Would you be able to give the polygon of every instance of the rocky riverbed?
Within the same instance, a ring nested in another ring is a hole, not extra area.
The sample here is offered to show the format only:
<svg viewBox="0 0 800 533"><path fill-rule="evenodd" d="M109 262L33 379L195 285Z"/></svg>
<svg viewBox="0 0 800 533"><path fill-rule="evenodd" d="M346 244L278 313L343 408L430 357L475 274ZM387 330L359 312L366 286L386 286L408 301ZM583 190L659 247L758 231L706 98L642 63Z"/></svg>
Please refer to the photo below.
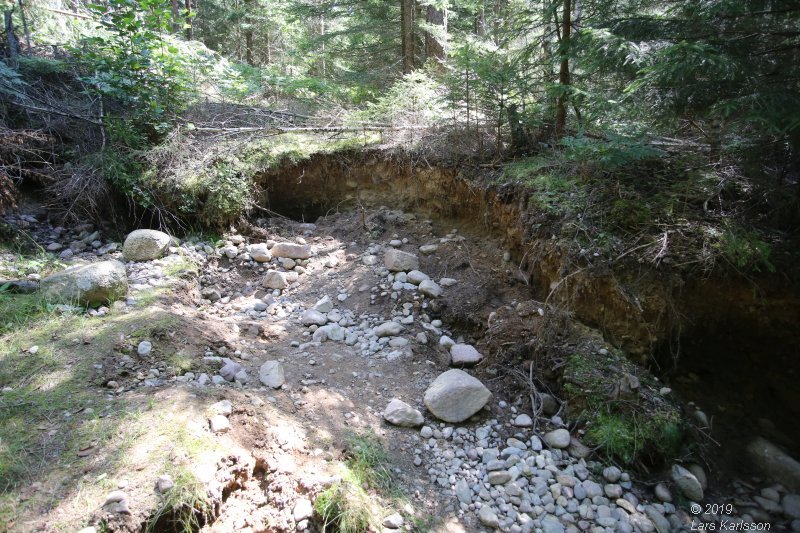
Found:
<svg viewBox="0 0 800 533"><path fill-rule="evenodd" d="M320 522L312 502L336 474L337 455L318 442L336 442L343 431L356 428L373 430L385 443L408 503L388 501L380 521L384 530L553 532L602 531L676 531L745 526L800 531L800 498L793 487L769 481L767 477L742 479L727 487L708 482L706 469L690 460L670 465L662 474L643 475L623 470L584 445L574 423L559 409L533 413L525 395L497 376L500 362L489 357L474 330L447 321L454 306L462 306L487 321L491 310L508 309L517 317L550 312L544 304L529 299L505 253L487 240L401 212L383 209L370 214L370 225L359 226L360 214L338 214L308 225L275 219L213 242L199 237L179 240L157 231L137 231L116 242L90 223L68 228L48 224L45 213L31 212L5 217L5 222L27 235L66 266L57 283L33 269L16 269L9 255L2 275L16 291L48 290L60 313L84 313L98 321L155 306L182 320L155 335L121 335L112 352L96 363L90 386L98 388L109 402L142 393L167 396L178 389L198 398L205 410L187 416L197 431L238 453L236 460L217 457L196 467L213 470L205 479L209 495L218 492L218 508L203 529L222 531L320 530ZM174 489L172 476L154 474L114 486L71 528L134 530L152 513L151 503ZM255 482L256 473L266 469L271 483ZM187 363L178 366L170 356L180 352ZM52 528L46 513L35 527ZM114 278L115 268L124 268L124 280ZM611 347L601 343L591 346L596 353ZM17 385L1 382L5 394ZM85 273L105 268L94 278Z"/></svg>

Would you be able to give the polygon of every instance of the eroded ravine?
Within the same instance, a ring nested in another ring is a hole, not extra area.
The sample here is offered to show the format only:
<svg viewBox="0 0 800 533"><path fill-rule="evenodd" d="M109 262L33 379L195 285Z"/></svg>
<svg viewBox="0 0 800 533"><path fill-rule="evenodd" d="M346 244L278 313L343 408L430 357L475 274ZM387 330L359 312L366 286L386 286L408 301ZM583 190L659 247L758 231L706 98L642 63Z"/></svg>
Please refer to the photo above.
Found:
<svg viewBox="0 0 800 533"><path fill-rule="evenodd" d="M263 205L293 218L312 220L327 213L387 206L403 209L495 239L498 247L508 251L521 281L530 286L530 296L570 310L583 323L602 330L608 341L670 382L688 401L692 400L709 413L726 439L721 453L732 460L734 470L742 465L738 458L744 445L753 435L762 434L786 447L795 456L800 456L800 426L792 422L800 413L800 393L796 353L800 340L800 296L789 280L780 274L763 273L756 278L728 273L695 271L595 255L589 249L576 258L570 243L549 233L542 214L523 187L492 185L491 173L482 169L441 167L388 160L380 154L352 153L320 156L259 176ZM484 327L468 320L465 326Z"/></svg>

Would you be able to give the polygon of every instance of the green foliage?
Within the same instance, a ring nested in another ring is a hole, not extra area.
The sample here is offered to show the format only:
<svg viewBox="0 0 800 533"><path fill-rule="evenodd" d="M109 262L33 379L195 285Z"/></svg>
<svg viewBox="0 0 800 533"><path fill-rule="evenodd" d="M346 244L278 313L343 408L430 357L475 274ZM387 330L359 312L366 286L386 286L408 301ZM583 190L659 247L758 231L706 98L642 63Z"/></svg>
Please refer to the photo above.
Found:
<svg viewBox="0 0 800 533"><path fill-rule="evenodd" d="M624 415L616 413L600 413L591 422L585 435L587 441L590 445L601 447L604 454L611 460L619 460L627 465L631 465L648 453L658 453L668 457L676 455L679 451L682 437L678 419L674 417L667 418L660 416L649 418L645 415Z"/></svg>
<svg viewBox="0 0 800 533"><path fill-rule="evenodd" d="M100 22L99 34L86 37L72 51L87 74L84 79L96 93L119 101L128 107L129 117L149 136L159 136L169 130L176 114L186 106L192 93L192 87L186 63L178 48L166 35L171 15L169 5L158 0L110 0L105 4L91 4L91 9Z"/></svg>
<svg viewBox="0 0 800 533"><path fill-rule="evenodd" d="M351 433L346 436L346 457L342 470L342 480L322 492L314 502L315 511L323 518L323 530L329 526L335 526L338 532L360 533L378 526L375 504L365 489L375 489L382 494L392 490L392 476L387 452L378 438L371 432L365 433Z"/></svg>
<svg viewBox="0 0 800 533"><path fill-rule="evenodd" d="M775 267L770 260L772 249L771 245L760 238L760 234L753 230L749 230L732 226L728 226L720 238L719 248L726 259L737 268L742 270L760 272L764 269L770 272L776 272Z"/></svg>
<svg viewBox="0 0 800 533"><path fill-rule="evenodd" d="M161 499L159 507L147 520L142 531L146 533L151 533L155 531L173 531L187 533L198 531L207 523L213 515L213 506L206 493L205 485L188 469L180 467L173 467L171 472L174 485Z"/></svg>
<svg viewBox="0 0 800 533"><path fill-rule="evenodd" d="M599 447L609 460L617 460L632 466L661 464L675 457L680 451L683 437L680 410L659 395L658 390L661 385L650 377L637 371L634 365L620 352L610 352L606 355L579 353L570 355L564 368L564 392L568 403L570 416L582 418L586 425L585 437L588 444ZM620 385L627 375L641 375L638 389L626 395L620 392Z"/></svg>
<svg viewBox="0 0 800 533"><path fill-rule="evenodd" d="M659 157L662 153L647 145L639 139L636 140L615 134L608 134L607 139L597 139L584 136L567 136L560 140L565 149L565 156L567 160L584 165L591 166L600 171L610 171L642 161Z"/></svg>

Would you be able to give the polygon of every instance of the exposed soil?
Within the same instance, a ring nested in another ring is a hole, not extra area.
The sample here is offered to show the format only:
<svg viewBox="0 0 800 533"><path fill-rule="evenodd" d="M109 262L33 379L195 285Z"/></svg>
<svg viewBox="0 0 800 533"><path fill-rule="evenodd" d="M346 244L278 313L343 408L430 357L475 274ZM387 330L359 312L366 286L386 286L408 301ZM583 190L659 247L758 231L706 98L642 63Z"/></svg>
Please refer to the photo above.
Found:
<svg viewBox="0 0 800 533"><path fill-rule="evenodd" d="M539 332L510 309L546 307L545 302L602 331L609 346L622 347L635 361L648 364L687 400L694 400L714 421L714 433L726 454L738 454L745 437L759 433L797 453L800 427L792 423L800 405L795 379L794 348L800 340L800 299L776 278L695 278L682 271L633 262L613 262L588 250L577 256L562 239L552 238L519 192L486 188L448 169L404 165L369 156L323 156L260 177L264 206L295 221L272 218L239 229L252 241L295 239L303 234L316 251L299 282L284 291L279 299L286 319L261 320L243 315L244 308L267 293L260 288L263 272L236 259L212 258L197 275L163 275L152 303L115 307L108 325L99 317L93 338L102 346L66 339L52 348L96 364L87 378L101 403L118 404L146 421L145 426L119 426L115 458L100 441L98 453L67 463L62 473L21 492L21 518L11 523L19 530L51 530L102 521L113 530L137 531L149 522L157 532L172 530L174 516L157 517L158 500L152 485L165 465L190 468L213 495L214 508L199 516L198 525L209 531L289 531L296 527L292 515L296 501L317 495L339 470L349 432L369 430L380 436L391 454L397 485L403 488L408 504L401 512L421 531L475 531L481 528L474 514L460 512L451 492L442 489L414 460L422 443L418 432L388 426L380 415L390 398L399 398L424 411L421 398L428 384L449 365L449 352L435 343L413 343L396 359L364 357L357 347L331 342L311 343L310 331L296 321L296 313L326 295L355 316L388 319L404 305L443 321L442 332L475 345L488 356L473 372L493 391L493 401L470 424L501 420L509 437L516 431L507 423L514 412L527 410L526 388L508 370ZM453 277L459 282L433 303L408 296L392 299L391 291L375 290L384 280L360 260L372 244L407 238L401 249L416 252L421 245L438 244L436 252L420 255L420 269L434 279ZM236 385L198 387L178 376L219 370L203 358L210 354L232 357L257 383L259 366L266 358L284 363L287 384L279 391ZM186 446L169 443L171 425L208 439L208 407L222 398L231 401L230 432L213 436L213 444L197 453L186 453ZM100 509L107 490L118 486L129 492L131 514L111 514ZM734 471L711 468L715 495L729 491L724 482ZM136 360L136 343L146 338L154 343L151 360ZM215 287L224 298L214 304L199 296L204 287ZM141 384L151 368L163 369L153 388ZM571 348L581 341L564 332L558 342ZM637 484L633 490L646 499L649 487ZM182 371L175 371L174 356L187 362ZM549 383L559 372L543 368ZM426 331L417 323L405 335ZM145 292L135 290L134 297L143 301Z"/></svg>

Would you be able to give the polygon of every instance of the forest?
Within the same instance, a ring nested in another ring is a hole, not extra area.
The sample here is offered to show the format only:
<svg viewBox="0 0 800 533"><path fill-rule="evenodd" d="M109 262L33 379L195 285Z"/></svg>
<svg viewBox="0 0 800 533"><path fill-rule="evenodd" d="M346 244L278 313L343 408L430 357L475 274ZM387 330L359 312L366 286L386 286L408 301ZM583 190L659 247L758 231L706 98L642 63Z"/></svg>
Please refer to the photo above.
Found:
<svg viewBox="0 0 800 533"><path fill-rule="evenodd" d="M303 531L352 533L368 531L669 532L723 527L800 531L800 394L796 348L800 340L800 4L787 0L4 0L0 45L0 531Z"/></svg>

